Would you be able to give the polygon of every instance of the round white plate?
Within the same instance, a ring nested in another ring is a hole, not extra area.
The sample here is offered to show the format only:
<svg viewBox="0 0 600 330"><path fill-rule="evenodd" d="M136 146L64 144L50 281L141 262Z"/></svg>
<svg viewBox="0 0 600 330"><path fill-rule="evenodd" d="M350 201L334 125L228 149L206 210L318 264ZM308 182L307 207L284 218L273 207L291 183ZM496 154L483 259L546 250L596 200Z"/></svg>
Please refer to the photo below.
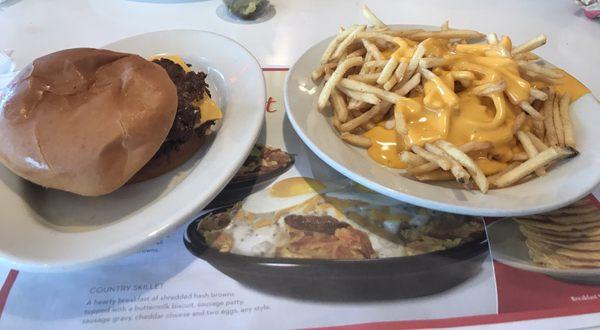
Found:
<svg viewBox="0 0 600 330"><path fill-rule="evenodd" d="M596 269L555 269L542 267L534 263L529 256L527 247L525 243L525 238L522 234L519 229L518 223L512 219L508 218L496 221L487 227L487 233L493 258L497 261L522 270L540 273L559 279L566 281L587 284L592 284L596 285L600 284L600 268Z"/></svg>
<svg viewBox="0 0 600 330"><path fill-rule="evenodd" d="M573 104L573 118L580 155L555 167L545 176L508 188L491 190L486 194L416 181L398 174L398 172L381 165L370 159L365 150L350 146L341 141L334 129L321 113L316 110L316 103L321 88L310 79L310 75L318 63L331 37L313 46L302 55L288 73L284 88L286 111L295 130L307 146L324 161L347 177L373 190L393 198L416 205L448 212L480 216L512 216L539 213L561 207L575 201L591 191L600 181L600 148L598 144L600 137L600 103L589 93Z"/></svg>
<svg viewBox="0 0 600 330"><path fill-rule="evenodd" d="M87 266L135 251L142 246L153 242L192 218L220 192L242 164L257 138L264 118L265 84L261 68L255 58L239 44L230 39L210 32L187 30L174 30L143 34L112 43L103 47L111 50L135 53L145 57L162 53L178 54L196 70L206 71L212 96L223 110L224 116L221 126L211 140L204 144L194 157L177 169L152 180L123 187L109 195L95 198L83 197L55 190L44 189L22 180L0 165L0 261L18 269L30 271L63 271Z"/></svg>

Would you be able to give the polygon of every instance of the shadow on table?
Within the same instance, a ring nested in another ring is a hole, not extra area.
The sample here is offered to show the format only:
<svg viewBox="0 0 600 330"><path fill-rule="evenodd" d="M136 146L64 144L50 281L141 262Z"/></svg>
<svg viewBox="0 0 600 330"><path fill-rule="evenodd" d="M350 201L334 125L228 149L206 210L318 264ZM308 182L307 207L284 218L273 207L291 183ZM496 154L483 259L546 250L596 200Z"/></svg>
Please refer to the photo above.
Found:
<svg viewBox="0 0 600 330"><path fill-rule="evenodd" d="M4 8L10 7L11 6L21 1L22 0L8 0L4 2L1 2L0 5L0 10Z"/></svg>

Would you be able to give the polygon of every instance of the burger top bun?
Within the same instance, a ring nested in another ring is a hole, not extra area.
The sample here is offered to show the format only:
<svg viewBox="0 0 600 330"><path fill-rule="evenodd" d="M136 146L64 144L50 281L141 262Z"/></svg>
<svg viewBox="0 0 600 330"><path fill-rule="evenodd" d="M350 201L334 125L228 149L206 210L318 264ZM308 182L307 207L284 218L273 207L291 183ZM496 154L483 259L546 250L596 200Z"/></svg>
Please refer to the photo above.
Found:
<svg viewBox="0 0 600 330"><path fill-rule="evenodd" d="M176 87L161 67L139 56L105 50L86 48L79 48L60 51L38 58L22 70L19 74L4 90L0 90L0 161L18 175L41 186L63 190L86 196L96 196L110 193L123 185L152 158L164 141L172 125L177 108L177 98Z"/></svg>

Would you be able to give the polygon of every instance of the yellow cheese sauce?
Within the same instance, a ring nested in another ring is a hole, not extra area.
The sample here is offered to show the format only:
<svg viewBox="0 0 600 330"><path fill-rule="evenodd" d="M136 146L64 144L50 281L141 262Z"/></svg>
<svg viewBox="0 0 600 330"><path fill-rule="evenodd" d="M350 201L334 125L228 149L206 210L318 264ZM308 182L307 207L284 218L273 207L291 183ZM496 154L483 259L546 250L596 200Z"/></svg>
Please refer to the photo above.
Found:
<svg viewBox="0 0 600 330"><path fill-rule="evenodd" d="M290 178L284 179L274 184L270 187L268 191L269 195L276 197L289 197L307 194L310 193L317 193L322 191L327 187L322 183L315 179L304 177L294 177Z"/></svg>
<svg viewBox="0 0 600 330"><path fill-rule="evenodd" d="M369 137L373 142L367 151L370 157L379 163L392 168L404 168L407 166L402 162L401 162L398 155L397 136L395 130L388 130L381 126L377 126L364 133L364 136Z"/></svg>
<svg viewBox="0 0 600 330"><path fill-rule="evenodd" d="M437 76L423 83L423 92L403 98L393 107L396 113L401 111L407 123L408 133L402 137L393 130L388 130L379 125L362 134L373 142L367 152L373 160L391 168L406 168L398 156L399 152L408 149L413 145L423 145L443 138L457 146L472 141L490 141L494 146L487 155L474 158L487 176L503 170L514 154L523 151L516 147L517 143L512 130L516 117L523 111L518 104L522 102L529 102L531 88L544 88L547 84L536 82L529 82L520 76L517 62L509 57L503 57L499 48L488 45L458 44L451 51L446 40L428 39L423 42L425 49L425 57L443 58L444 65L431 71ZM552 86L560 93L568 93L573 101L590 91L585 86L567 73L561 70L563 76L558 84ZM385 53L386 58L392 56L399 61L409 61L416 47L416 42L407 39L395 38L398 48L392 53ZM503 92L495 92L482 96L475 95L474 87L494 82L505 81L506 87ZM509 37L503 37L499 44L510 52L512 45ZM529 131L531 123L528 118L521 128Z"/></svg>
<svg viewBox="0 0 600 330"><path fill-rule="evenodd" d="M559 79L559 81L557 84L553 85L554 89L560 93L565 93L569 95L572 101L574 101L578 99L584 95L590 93L590 91L588 88L575 78L562 69L556 69L563 74L563 77ZM539 89L548 86L548 84L541 82L534 82L533 86Z"/></svg>

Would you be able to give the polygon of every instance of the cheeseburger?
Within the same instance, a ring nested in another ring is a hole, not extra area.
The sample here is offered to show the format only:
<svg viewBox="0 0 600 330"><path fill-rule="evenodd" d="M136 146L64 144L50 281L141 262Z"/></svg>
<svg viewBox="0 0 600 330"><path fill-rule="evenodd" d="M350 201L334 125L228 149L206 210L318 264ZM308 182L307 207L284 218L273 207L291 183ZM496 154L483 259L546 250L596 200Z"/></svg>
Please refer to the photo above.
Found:
<svg viewBox="0 0 600 330"><path fill-rule="evenodd" d="M198 150L205 136L211 133L222 114L210 95L204 72L194 72L179 56L157 56L147 60L137 55L90 48L78 48L56 52L37 59L23 69L0 93L0 161L20 177L42 186L63 190L86 196L96 196L110 193L127 183L142 181L162 174L185 162Z"/></svg>

